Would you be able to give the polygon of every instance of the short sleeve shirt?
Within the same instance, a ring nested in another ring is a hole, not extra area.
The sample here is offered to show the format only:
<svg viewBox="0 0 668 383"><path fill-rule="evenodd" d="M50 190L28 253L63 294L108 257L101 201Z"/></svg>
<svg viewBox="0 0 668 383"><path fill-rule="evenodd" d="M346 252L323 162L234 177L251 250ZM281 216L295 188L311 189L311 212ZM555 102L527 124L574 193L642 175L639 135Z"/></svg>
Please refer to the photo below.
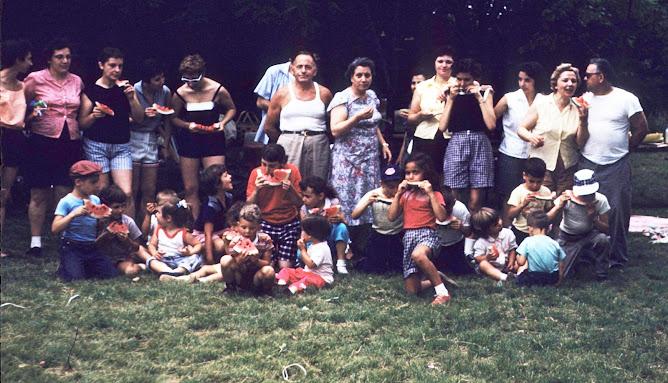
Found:
<svg viewBox="0 0 668 383"><path fill-rule="evenodd" d="M404 215L404 229L414 229L428 227L435 228L436 222L436 217L432 208L429 196L427 193L415 190L411 190L404 193L399 200L400 205L403 209ZM445 204L442 194L438 191L434 191L435 198L437 199L438 203L444 206Z"/></svg>
<svg viewBox="0 0 668 383"><path fill-rule="evenodd" d="M589 233L594 227L593 220L588 216L586 206L581 205L569 200L564 207L563 212L563 218L559 229L569 234L578 235ZM607 213L611 208L607 199L603 194L595 193L595 197L594 206L597 214L599 215Z"/></svg>
<svg viewBox="0 0 668 383"><path fill-rule="evenodd" d="M100 249L111 261L118 262L125 260L131 254L133 249L125 243L115 238L113 238L100 247ZM128 238L135 240L141 239L142 235L141 231L132 218L126 215L122 215L121 222L126 225L129 231ZM109 218L104 220L98 220L97 233L98 236L108 229L107 228L111 221Z"/></svg>
<svg viewBox="0 0 668 383"><path fill-rule="evenodd" d="M529 210L539 209L544 211L552 206L552 201L535 200L528 205L513 221L513 226L518 230L525 233L528 233L528 228L526 219L528 215L524 212ZM521 184L512 191L507 204L511 206L518 206L522 204L526 198L528 196L532 194L549 195L551 192L546 186L541 186L538 192L532 192L526 188L525 184Z"/></svg>
<svg viewBox="0 0 668 383"><path fill-rule="evenodd" d="M143 81L140 81L134 84L134 88L139 102L143 110L153 105L154 103L161 106L166 106L167 100L171 93L170 89L167 86L163 85L162 89L155 92L153 96L153 103L148 100L144 92ZM132 123L131 126L131 131L148 132L155 132L163 119L163 115L158 114L155 116L150 118L146 116L141 124Z"/></svg>
<svg viewBox="0 0 668 383"><path fill-rule="evenodd" d="M517 253L526 257L528 261L528 270L532 272L543 272L550 273L558 271L558 262L563 260L566 255L558 243L548 236L542 235L528 237L517 247Z"/></svg>
<svg viewBox="0 0 668 383"><path fill-rule="evenodd" d="M295 78L289 73L290 62L285 62L287 63L277 64L269 67L260 81L255 88L254 93L267 100L271 100L275 93L282 87L288 84L288 83ZM269 137L264 134L260 138L260 132L263 132L264 125L266 120L267 111L263 110L262 113L262 117L256 138L258 142L262 140L266 145L269 141Z"/></svg>
<svg viewBox="0 0 668 383"><path fill-rule="evenodd" d="M554 95L552 94L536 105L538 115L538 119L532 133L542 136L545 140L543 146L539 147L535 147L531 146L529 156L539 158L545 161L547 170L554 171L556 167L558 156L561 156L566 169L576 165L579 156L576 139L576 135L579 124L579 113L575 105L572 101L564 109L560 111L554 100Z"/></svg>
<svg viewBox="0 0 668 383"><path fill-rule="evenodd" d="M82 215L74 218L63 232L63 238L79 242L93 242L97 237L97 220L89 215ZM71 193L69 193L59 201L59 202L53 215L60 216L66 216L80 206L84 206L84 200L76 197ZM100 199L95 195L90 195L88 199L94 204L100 204Z"/></svg>
<svg viewBox="0 0 668 383"><path fill-rule="evenodd" d="M196 220L194 225L194 229L203 232L205 223L213 223L213 232L218 232L223 230L227 226L226 215L227 210L224 206L229 206L232 202L232 196L229 192L225 194L226 205L222 205L224 204L214 196L209 196L201 206L199 215Z"/></svg>
<svg viewBox="0 0 668 383"><path fill-rule="evenodd" d="M333 262L330 248L326 241L315 244L312 244L307 250L309 256L316 266L316 267L312 269L307 266L304 267L304 271L313 273L318 275L329 284L333 282Z"/></svg>
<svg viewBox="0 0 668 383"><path fill-rule="evenodd" d="M416 128L415 137L430 140L434 138L438 130L439 121L444 109L445 103L438 100L438 96L443 93L446 86L456 84L456 80L453 76L445 83L440 85L435 82L436 76L422 82L416 86L415 92L420 95L420 107L421 111L434 112L434 116L419 123ZM443 133L446 138L450 138L451 134L447 131Z"/></svg>
<svg viewBox="0 0 668 383"><path fill-rule="evenodd" d="M491 237L479 238L474 244L474 255L475 257L486 254L490 246L494 245L500 253L499 257L494 262L490 262L496 267L503 267L507 262L510 251L517 248L516 238L513 232L509 229L503 228L496 239Z"/></svg>
<svg viewBox="0 0 668 383"><path fill-rule="evenodd" d="M130 139L130 125L129 121L130 111L130 104L122 88L114 85L110 88L104 88L95 83L84 92L94 105L98 102L110 107L114 112L113 116L105 114L103 118L96 119L93 125L84 131L84 137L93 141L111 144L121 144L128 143Z"/></svg>
<svg viewBox="0 0 668 383"><path fill-rule="evenodd" d="M293 221L298 215L298 209L290 200L288 196L289 190L285 190L280 186L266 186L258 191L257 198L257 203L261 210L262 214L262 220L274 225L281 225ZM297 192L301 196L301 191L298 186L301 181L301 176L298 168L291 164L286 164L283 169L290 169L290 174L289 179ZM247 199L252 194L255 189L255 182L258 176L258 172L261 172L261 168L257 167L251 171L249 178L246 195Z"/></svg>
<svg viewBox="0 0 668 383"><path fill-rule="evenodd" d="M451 225L446 225L440 224L437 220L436 230L438 231L441 242L441 246L449 246L461 241L464 237L463 232L459 229L454 229L449 226ZM461 221L462 227L466 227L470 226L470 213L464 203L458 200L456 200L453 207L452 216L457 220Z"/></svg>
<svg viewBox="0 0 668 383"><path fill-rule="evenodd" d="M393 235L403 231L403 214L401 214L397 220L389 222L388 215L390 204L378 201L371 204L372 214L373 218L372 227L377 233L385 235ZM377 188L365 194L356 206L365 205L373 193L383 195L383 191L382 188Z"/></svg>
<svg viewBox="0 0 668 383"><path fill-rule="evenodd" d="M274 247L273 242L271 238L268 234L261 232L257 232L255 240L254 238L253 244L256 246L261 258L267 250L272 250Z"/></svg>

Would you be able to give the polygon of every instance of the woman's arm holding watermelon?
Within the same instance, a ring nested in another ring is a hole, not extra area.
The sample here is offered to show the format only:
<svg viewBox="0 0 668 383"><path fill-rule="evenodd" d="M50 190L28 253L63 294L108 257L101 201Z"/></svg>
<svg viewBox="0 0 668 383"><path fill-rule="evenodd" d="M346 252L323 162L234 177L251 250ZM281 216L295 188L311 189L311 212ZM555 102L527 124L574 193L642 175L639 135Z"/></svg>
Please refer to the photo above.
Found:
<svg viewBox="0 0 668 383"><path fill-rule="evenodd" d="M79 126L81 130L85 130L93 125L97 119L104 117L104 113L96 106L95 107L93 103L86 94L82 93L81 96L80 107L80 111L78 119Z"/></svg>

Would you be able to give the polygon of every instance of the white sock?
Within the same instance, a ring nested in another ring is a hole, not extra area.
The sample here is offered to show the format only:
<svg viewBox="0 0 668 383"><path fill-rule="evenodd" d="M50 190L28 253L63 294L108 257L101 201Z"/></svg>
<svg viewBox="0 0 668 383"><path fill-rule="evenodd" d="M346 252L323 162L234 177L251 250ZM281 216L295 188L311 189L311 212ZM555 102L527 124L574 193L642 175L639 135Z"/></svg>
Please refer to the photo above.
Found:
<svg viewBox="0 0 668 383"><path fill-rule="evenodd" d="M31 240L30 248L36 247L41 248L42 244L41 243L41 236L33 236L32 235Z"/></svg>
<svg viewBox="0 0 668 383"><path fill-rule="evenodd" d="M343 259L338 259L336 265L337 267L341 266L345 267L346 265L346 261Z"/></svg>
<svg viewBox="0 0 668 383"><path fill-rule="evenodd" d="M506 281L507 279L507 274L502 274L501 279L499 280L503 281Z"/></svg>
<svg viewBox="0 0 668 383"><path fill-rule="evenodd" d="M474 254L474 244L476 240L471 238L465 238L464 250L464 254L466 255L470 255Z"/></svg>
<svg viewBox="0 0 668 383"><path fill-rule="evenodd" d="M440 285L435 286L435 289L436 295L441 296L448 296L449 294L448 290L447 289L443 283L439 284Z"/></svg>

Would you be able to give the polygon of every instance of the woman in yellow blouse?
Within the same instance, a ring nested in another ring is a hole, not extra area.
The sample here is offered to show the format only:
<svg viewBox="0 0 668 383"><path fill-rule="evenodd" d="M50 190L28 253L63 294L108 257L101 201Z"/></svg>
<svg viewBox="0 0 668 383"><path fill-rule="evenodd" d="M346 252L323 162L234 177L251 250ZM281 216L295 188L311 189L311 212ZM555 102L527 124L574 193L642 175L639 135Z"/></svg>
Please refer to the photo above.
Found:
<svg viewBox="0 0 668 383"><path fill-rule="evenodd" d="M587 126L587 107L579 106L571 100L581 82L579 70L568 63L563 63L556 68L550 78L550 82L553 93L546 97L540 102L534 102L517 132L520 138L531 143L529 157L536 157L545 161L547 170L543 184L558 195L564 191L572 188L574 175L579 155L578 149L584 146L588 135Z"/></svg>

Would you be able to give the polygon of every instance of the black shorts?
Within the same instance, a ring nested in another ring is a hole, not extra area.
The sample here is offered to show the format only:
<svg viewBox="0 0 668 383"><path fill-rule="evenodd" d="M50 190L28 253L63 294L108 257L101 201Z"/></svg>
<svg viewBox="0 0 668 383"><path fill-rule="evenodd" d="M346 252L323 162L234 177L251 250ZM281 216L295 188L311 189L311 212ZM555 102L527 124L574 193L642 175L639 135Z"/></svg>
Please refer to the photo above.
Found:
<svg viewBox="0 0 668 383"><path fill-rule="evenodd" d="M196 133L192 132L187 129L178 129L175 137L178 153L181 156L189 158L200 158L216 156L224 156L226 151L226 144L224 132L212 133Z"/></svg>
<svg viewBox="0 0 668 383"><path fill-rule="evenodd" d="M1 136L0 143L2 155L2 164L8 167L19 167L25 162L26 152L26 139L22 130L4 128L3 126Z"/></svg>
<svg viewBox="0 0 668 383"><path fill-rule="evenodd" d="M82 158L82 147L81 140L70 140L68 131L64 127L63 132L59 138L51 138L33 133L27 140L27 155L25 163L26 167L25 177L28 187L33 188L48 188L52 185L57 186L71 186L72 182L69 176L69 170L71 166Z"/></svg>

